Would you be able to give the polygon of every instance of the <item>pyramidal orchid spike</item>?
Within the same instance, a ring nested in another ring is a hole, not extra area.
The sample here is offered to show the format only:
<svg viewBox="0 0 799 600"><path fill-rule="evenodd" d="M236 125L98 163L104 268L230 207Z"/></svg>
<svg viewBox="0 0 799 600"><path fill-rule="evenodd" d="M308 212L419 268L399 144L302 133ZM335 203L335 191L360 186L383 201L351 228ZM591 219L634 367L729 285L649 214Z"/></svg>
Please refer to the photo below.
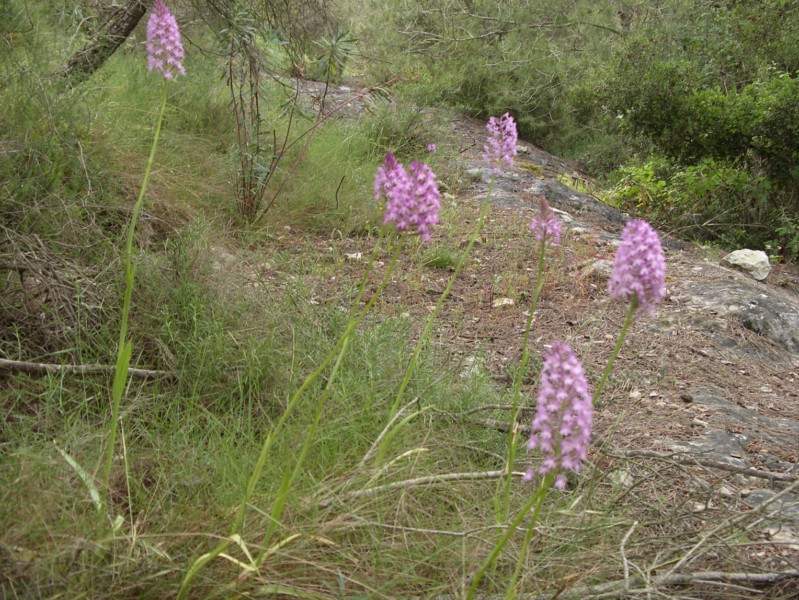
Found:
<svg viewBox="0 0 799 600"><path fill-rule="evenodd" d="M413 162L406 171L391 153L387 153L383 165L377 169L374 184L375 199L385 198L386 202L383 225L394 223L398 231L408 231L419 234L422 240L429 241L431 226L439 223L440 197L435 174L428 165L417 161Z"/></svg>
<svg viewBox="0 0 799 600"><path fill-rule="evenodd" d="M500 117L491 117L486 126L489 132L483 155L484 161L492 166L494 174L499 174L504 166L508 168L512 168L517 151L516 147L518 138L516 123L513 118L508 112Z"/></svg>
<svg viewBox="0 0 799 600"><path fill-rule="evenodd" d="M530 228L535 234L537 241L550 241L556 244L560 243L561 233L561 229L560 224L554 213L544 197L540 197L539 212L531 221Z"/></svg>
<svg viewBox="0 0 799 600"><path fill-rule="evenodd" d="M617 251L608 285L609 293L613 296L631 301L635 298L638 306L646 311L650 315L654 314L654 308L665 296L665 257L658 234L650 224L642 220L632 220L627 223L622 233L622 240Z"/></svg>
<svg viewBox="0 0 799 600"><path fill-rule="evenodd" d="M183 64L184 54L178 25L174 17L162 0L156 0L152 8L147 24L147 47L148 70L161 72L165 79L172 79L179 75L185 75L185 70Z"/></svg>
<svg viewBox="0 0 799 600"><path fill-rule="evenodd" d="M544 459L537 473L542 476L552 473L555 478L555 488L564 489L566 481L565 471L580 472L582 462L586 459L591 436L593 413L592 401L583 367L567 344L559 341L554 343L545 355L538 393L536 413L532 423L531 434L528 447L532 449L538 448L544 455ZM530 480L535 476L531 468L525 479Z"/></svg>

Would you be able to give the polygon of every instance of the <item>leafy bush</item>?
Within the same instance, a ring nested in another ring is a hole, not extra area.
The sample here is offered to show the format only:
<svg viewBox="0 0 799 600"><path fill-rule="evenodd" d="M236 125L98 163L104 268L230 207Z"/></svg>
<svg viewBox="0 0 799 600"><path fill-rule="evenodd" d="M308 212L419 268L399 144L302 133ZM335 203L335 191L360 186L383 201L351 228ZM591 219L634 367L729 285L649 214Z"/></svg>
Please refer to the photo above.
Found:
<svg viewBox="0 0 799 600"><path fill-rule="evenodd" d="M777 190L771 180L728 162L706 159L695 165L683 166L662 157L653 157L646 162L619 168L610 178L616 183L609 197L618 204L656 223L678 235L701 241L712 241L728 245L747 245L764 248L773 235L774 225L780 218L779 206L786 194Z"/></svg>

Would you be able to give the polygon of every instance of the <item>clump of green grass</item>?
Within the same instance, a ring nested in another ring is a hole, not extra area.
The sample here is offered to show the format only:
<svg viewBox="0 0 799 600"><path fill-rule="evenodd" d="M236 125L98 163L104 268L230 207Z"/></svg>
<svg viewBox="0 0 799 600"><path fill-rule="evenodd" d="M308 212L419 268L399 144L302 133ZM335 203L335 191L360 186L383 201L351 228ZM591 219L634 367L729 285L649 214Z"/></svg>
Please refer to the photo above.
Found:
<svg viewBox="0 0 799 600"><path fill-rule="evenodd" d="M444 246L435 246L426 250L421 257L421 264L424 266L439 269L446 269L453 270L459 259L459 253L455 252L449 248Z"/></svg>

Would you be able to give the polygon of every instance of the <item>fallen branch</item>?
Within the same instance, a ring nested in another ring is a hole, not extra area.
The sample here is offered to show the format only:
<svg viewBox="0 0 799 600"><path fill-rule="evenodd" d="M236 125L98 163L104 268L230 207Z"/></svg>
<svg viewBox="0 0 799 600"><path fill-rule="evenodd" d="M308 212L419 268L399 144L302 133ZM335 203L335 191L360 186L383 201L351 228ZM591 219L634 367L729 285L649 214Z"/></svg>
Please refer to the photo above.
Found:
<svg viewBox="0 0 799 600"><path fill-rule="evenodd" d="M636 595L645 592L654 592L658 586L731 583L744 584L774 584L793 579L799 579L799 569L784 572L762 573L743 573L710 571L685 574L673 574L659 579L655 582L647 581L644 577L636 576L629 579L593 586L574 588L555 595L549 594L529 596L524 596L530 600L550 600L554 598L561 600L591 598L595 600L603 597L614 598Z"/></svg>
<svg viewBox="0 0 799 600"><path fill-rule="evenodd" d="M427 535L436 535L452 537L466 538L481 533L494 530L507 531L508 525L490 525L477 528L473 528L465 531L457 531L421 528L396 525L374 521L365 521L354 523L346 523L351 527L375 527L397 531ZM515 530L523 535L527 531L526 528L519 527Z"/></svg>
<svg viewBox="0 0 799 600"><path fill-rule="evenodd" d="M671 454L640 450L631 450L629 451L607 452L607 456L614 457L634 458L638 457L670 460L683 465L691 465L702 466L773 481L786 482L790 483L799 480L799 476L788 473L782 473L766 471L750 467L740 467L709 458L704 458L681 453Z"/></svg>
<svg viewBox="0 0 799 600"><path fill-rule="evenodd" d="M652 458L672 461L678 464L687 465L701 466L768 480L774 482L792 483L799 480L799 476L788 473L774 472L762 470L752 467L740 467L710 458L706 458L680 453L674 453L670 454L643 450L631 450L627 451L609 451L604 453L608 456L618 458ZM505 433L509 432L509 422L491 419L484 419L464 418L464 416L442 411L435 411L452 419ZM529 435L531 430L530 426L517 423L517 431L523 435ZM500 405L494 408L502 408Z"/></svg>
<svg viewBox="0 0 799 600"><path fill-rule="evenodd" d="M348 492L342 495L341 499L348 499L379 494L379 493L395 489L408 488L431 484L446 483L456 481L470 481L496 479L507 475L504 470L458 473L450 473L420 477L391 483L355 491ZM318 507L323 508L328 507L341 498L329 498L319 502ZM513 476L521 477L526 474L523 472L512 472Z"/></svg>
<svg viewBox="0 0 799 600"><path fill-rule="evenodd" d="M83 365L64 365L0 359L0 370L20 372L32 374L65 373L83 374L106 373L111 374L115 372L115 366L95 364ZM155 370L136 368L128 368L128 374L132 377L137 377L147 379L164 378L177 380L177 373L170 371Z"/></svg>

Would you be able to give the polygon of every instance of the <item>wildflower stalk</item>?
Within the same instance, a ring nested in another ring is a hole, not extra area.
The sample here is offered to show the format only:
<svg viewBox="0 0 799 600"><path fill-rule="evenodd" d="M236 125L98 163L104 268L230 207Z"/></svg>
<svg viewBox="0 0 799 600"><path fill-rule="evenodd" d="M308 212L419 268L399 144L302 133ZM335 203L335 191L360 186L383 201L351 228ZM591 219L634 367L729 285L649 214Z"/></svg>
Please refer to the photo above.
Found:
<svg viewBox="0 0 799 600"><path fill-rule="evenodd" d="M516 596L517 583L526 558L535 528L546 492L539 495L535 504L530 522L523 542L518 560L507 589L505 600L513 600ZM546 486L547 478L542 485L542 487Z"/></svg>
<svg viewBox="0 0 799 600"><path fill-rule="evenodd" d="M596 388L592 398L592 403L596 404L600 396L604 386L610 374L625 339L628 330L638 306L638 300L637 296L633 296L621 331L615 347L601 378Z"/></svg>
<svg viewBox="0 0 799 600"><path fill-rule="evenodd" d="M121 399L125 389L132 351L132 343L127 334L129 316L136 269L132 258L135 228L141 211L160 135L166 103L167 79L163 78L161 102L153 141L144 173L143 181L137 201L134 206L128 230L125 251L125 263L126 285L120 329L118 353L112 389L111 413L102 482L104 495L100 510L101 516L106 514L110 497L109 485L116 439Z"/></svg>
<svg viewBox="0 0 799 600"><path fill-rule="evenodd" d="M491 553L483 562L476 572L473 578L466 596L466 600L472 600L474 597L479 584L486 572L496 560L502 550L530 510L535 507L533 518L528 531L533 529L539 515L540 509L547 492L554 482L554 476L550 473L545 476L540 487L537 491L523 507L513 521L508 527L505 533L495 546Z"/></svg>
<svg viewBox="0 0 799 600"><path fill-rule="evenodd" d="M516 427L518 412L518 404L520 396L521 387L525 376L529 355L528 343L537 304L543 285L543 272L547 238L543 236L540 243L537 280L525 329L520 366L515 378L512 396L512 409L509 423L508 446L508 458L506 466L507 477L498 484L504 486L504 490L497 521L501 523L507 520L509 508L513 466L515 459L518 432Z"/></svg>
<svg viewBox="0 0 799 600"><path fill-rule="evenodd" d="M270 516L269 524L261 545L263 549L253 565L257 568L266 560L270 553L269 543L280 523L291 486L301 471L305 459L310 448L327 402L332 390L332 386L348 347L351 338L347 335L337 356L336 361L328 377L326 386L317 403L314 419L308 431L293 470L285 473Z"/></svg>
<svg viewBox="0 0 799 600"><path fill-rule="evenodd" d="M595 391L592 402L596 403L613 367L635 313L639 308L653 317L655 308L665 296L665 275L666 267L665 258L658 234L650 224L642 220L632 220L627 223L622 233L622 240L617 251L607 289L612 296L627 299L630 305L621 333L601 379Z"/></svg>
<svg viewBox="0 0 799 600"><path fill-rule="evenodd" d="M337 360L330 378L331 382L338 369L351 334L370 310L386 286L395 267L406 236L401 236L395 248L393 256L380 285L365 307L353 318L356 309L353 309L344 333L315 371L310 374L295 392L277 423L269 432L264 442L255 467L251 475L228 537L222 541L210 552L196 559L185 575L177 596L178 600L185 598L192 580L204 567L221 554L231 545L233 536L239 533L244 520L247 506L258 482L273 444L282 431L288 419L292 415L305 391L325 370L335 357ZM284 507L290 486L298 473L310 445L311 433L306 438L300 458L290 476L284 477L273 511L273 517L267 535L271 536ZM318 404L313 429L315 430L329 391L329 385ZM355 305L356 307L363 293L366 279L377 251L373 251L372 259L361 283ZM265 556L261 555L258 560L263 560Z"/></svg>
<svg viewBox="0 0 799 600"><path fill-rule="evenodd" d="M439 298L416 345L414 352L408 364L401 384L389 415L389 421L395 416L399 408L408 385L417 365L421 351L431 332L433 324L444 302L448 296L475 243L483 228L490 204L490 200L496 177L492 176L486 198L483 203L477 224L464 251L460 256L453 273L445 289ZM385 441L377 454L378 463L382 460L385 450Z"/></svg>

